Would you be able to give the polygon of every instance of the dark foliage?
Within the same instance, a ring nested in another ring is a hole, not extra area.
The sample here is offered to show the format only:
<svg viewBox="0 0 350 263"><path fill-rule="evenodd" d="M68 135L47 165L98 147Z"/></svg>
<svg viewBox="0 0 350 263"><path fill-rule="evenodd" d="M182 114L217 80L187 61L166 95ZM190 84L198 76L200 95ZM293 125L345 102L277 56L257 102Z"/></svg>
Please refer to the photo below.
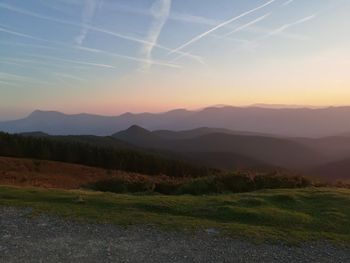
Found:
<svg viewBox="0 0 350 263"><path fill-rule="evenodd" d="M148 154L132 150L118 150L106 147L99 147L79 142L59 140L54 138L40 137L27 137L19 135L12 135L5 133L0 133L0 156L28 158L57 161L105 168L145 174L152 175L159 175L163 174L168 176L179 177L193 177L206 176L212 173L214 170L191 165L185 162L167 159L156 155Z"/></svg>
<svg viewBox="0 0 350 263"><path fill-rule="evenodd" d="M125 180L121 178L114 178L97 182L89 185L87 187L94 190L120 193L129 192L133 193L138 192L150 192L170 195L177 194L185 194L200 195L209 194L232 193L248 192L261 189L282 188L299 188L311 186L312 182L301 176L284 176L276 173L266 174L262 174L254 176L246 173L237 173L235 174L220 175L189 179L183 179L180 181L176 179L166 178L156 180L152 179L139 181L135 181Z"/></svg>

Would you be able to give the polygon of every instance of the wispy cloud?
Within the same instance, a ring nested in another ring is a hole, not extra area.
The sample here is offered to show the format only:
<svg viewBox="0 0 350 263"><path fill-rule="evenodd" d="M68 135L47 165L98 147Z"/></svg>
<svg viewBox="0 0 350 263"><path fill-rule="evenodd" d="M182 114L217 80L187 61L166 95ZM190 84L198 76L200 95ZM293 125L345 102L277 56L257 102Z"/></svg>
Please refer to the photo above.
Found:
<svg viewBox="0 0 350 263"><path fill-rule="evenodd" d="M7 57L3 57L0 63L3 62L12 63L14 64L15 63L22 66L23 67L33 68L33 65L35 65L35 68L42 68L46 69L49 67L51 67L63 69L67 69L67 65L62 65L55 62L52 63L41 61L30 59L17 58ZM84 65L80 65L78 66L70 66L70 69L85 69L91 66Z"/></svg>
<svg viewBox="0 0 350 263"><path fill-rule="evenodd" d="M176 11L172 12L169 14L168 19L170 20L188 23L189 23L214 26L218 24L217 20L189 14L177 13ZM114 2L107 2L106 5L107 6L111 9L112 9L126 13L139 15L148 16L153 17L152 10L146 9L141 9L124 5Z"/></svg>
<svg viewBox="0 0 350 263"><path fill-rule="evenodd" d="M259 17L258 18L251 21L245 24L238 27L226 34L223 36L229 36L237 32L242 31L242 30L254 25L270 16L271 14L272 13L268 13L264 15Z"/></svg>
<svg viewBox="0 0 350 263"><path fill-rule="evenodd" d="M286 32L283 32L292 27L303 24L313 19L318 15L314 14L298 20L294 22L285 24L276 29L271 30L263 35L259 37L254 40L244 43L238 48L237 47L237 51L243 49L253 50L257 48L259 46L259 42L260 42L273 36L278 36L285 33Z"/></svg>
<svg viewBox="0 0 350 263"><path fill-rule="evenodd" d="M288 39L302 40L306 40L310 38L309 36L295 33L287 32L281 32L277 35L280 37L282 37ZM245 31L257 34L262 34L264 35L272 31L271 30L271 29L255 25L244 29Z"/></svg>
<svg viewBox="0 0 350 263"><path fill-rule="evenodd" d="M288 0L282 4L282 6L286 6L294 2L294 0Z"/></svg>
<svg viewBox="0 0 350 263"><path fill-rule="evenodd" d="M165 47L161 45L152 43L140 38L135 37L122 34L104 29L86 24L84 25L83 24L65 20L58 19L29 11L6 4L0 2L0 8L4 9L21 14L45 20L54 22L68 25L78 27L85 27L89 30L105 34L119 38L138 43L144 45L148 44L149 45L154 45L154 47L167 51L172 51L172 49ZM202 59L201 57L184 52L179 51L174 53L180 54L193 59L197 61L202 63Z"/></svg>
<svg viewBox="0 0 350 263"><path fill-rule="evenodd" d="M102 1L103 0L86 0L83 8L81 16L82 20L82 28L78 36L76 36L75 40L76 44L81 45L84 41L87 35L89 30L88 25L91 21L94 16L96 11L100 5Z"/></svg>
<svg viewBox="0 0 350 263"><path fill-rule="evenodd" d="M46 85L52 85L52 83L50 82L39 80L38 80L34 78L29 77L17 74L8 73L4 72L0 72L0 80L4 80L7 81L9 80L14 81L29 82L33 82Z"/></svg>
<svg viewBox="0 0 350 263"><path fill-rule="evenodd" d="M71 80L79 81L80 82L86 82L86 79L81 78L70 74L64 73L55 72L54 75L59 77L64 78Z"/></svg>
<svg viewBox="0 0 350 263"><path fill-rule="evenodd" d="M0 62L0 64L12 65L20 67L27 67L27 66L16 62L8 61L2 59Z"/></svg>
<svg viewBox="0 0 350 263"><path fill-rule="evenodd" d="M174 11L170 13L168 19L170 20L182 22L187 23L203 25L210 26L215 26L223 22L223 21L218 20L190 14L182 13L178 13ZM114 8L119 11L132 14L148 16L152 16L151 12L147 9L139 9L123 5L113 2L108 2L104 4L110 8ZM265 27L254 25L241 29L245 31L258 34L265 34L271 31L271 29ZM279 34L279 36L285 38L289 39L293 39L304 40L309 38L307 36L293 33L284 32ZM232 25L229 24L223 27L234 30L236 28Z"/></svg>
<svg viewBox="0 0 350 263"><path fill-rule="evenodd" d="M0 45L13 46L24 47L35 48L44 49L55 50L59 50L60 48L44 45L33 44L23 43L16 42L4 41L0 41Z"/></svg>
<svg viewBox="0 0 350 263"><path fill-rule="evenodd" d="M14 83L13 82L0 80L0 84L2 84L6 86L21 87L22 87L22 85Z"/></svg>
<svg viewBox="0 0 350 263"><path fill-rule="evenodd" d="M117 68L111 65L96 63L87 62L83 61L79 61L75 60L58 58L59 57L49 56L37 55L27 54L27 56L37 58L54 60L63 62L76 64L90 66L102 68Z"/></svg>
<svg viewBox="0 0 350 263"><path fill-rule="evenodd" d="M236 38L229 36L223 36L215 34L211 34L210 37L218 39L223 39L231 41L242 44L247 44L251 43L251 41L244 39L240 38Z"/></svg>
<svg viewBox="0 0 350 263"><path fill-rule="evenodd" d="M145 63L149 63L150 61L146 59L119 54L114 53L102 50L96 49L75 45L71 45L56 41L53 41L35 37L30 35L15 31L0 27L0 31L10 34L23 37L46 42L68 48L71 48L92 53L98 53L119 58L132 61ZM115 66L97 63L92 63L83 61L79 61L50 57L51 59L55 59L59 61L78 64L89 66L99 67L106 68L115 68ZM165 62L153 60L152 63L157 65L175 68L179 68L181 66Z"/></svg>
<svg viewBox="0 0 350 263"><path fill-rule="evenodd" d="M80 47L75 47L81 50L83 50L96 53L105 54L105 55L115 57L129 60L137 62L146 63L151 63L156 65L169 67L174 68L180 68L180 65L173 64L161 61L155 60L150 61L149 59L134 57L118 54L113 53L106 51L103 50L90 48L82 47L78 46Z"/></svg>
<svg viewBox="0 0 350 263"><path fill-rule="evenodd" d="M286 30L292 27L303 24L315 18L316 16L316 14L315 14L308 16L304 18L303 18L291 23L288 23L280 27L269 32L263 36L258 39L259 40L263 40L272 36L281 34L282 33Z"/></svg>
<svg viewBox="0 0 350 263"><path fill-rule="evenodd" d="M27 38L34 40L42 41L42 39L40 38L35 37L30 35L19 32L16 31L2 26L0 26L0 32L2 32L17 36Z"/></svg>
<svg viewBox="0 0 350 263"><path fill-rule="evenodd" d="M271 0L266 3L250 10L243 13L226 21L223 22L207 31L193 38L177 48L174 49L170 52L168 53L171 54L177 52L190 45L205 37L211 33L235 21L250 14L263 8L271 4L277 0Z"/></svg>
<svg viewBox="0 0 350 263"><path fill-rule="evenodd" d="M154 48L158 41L159 36L168 18L170 12L171 6L171 0L154 0L156 1L152 4L151 11L153 18L153 20L148 32L146 39L150 44L144 44L141 51L142 55L150 62L142 63L141 68L143 70L147 70L152 64L152 52Z"/></svg>

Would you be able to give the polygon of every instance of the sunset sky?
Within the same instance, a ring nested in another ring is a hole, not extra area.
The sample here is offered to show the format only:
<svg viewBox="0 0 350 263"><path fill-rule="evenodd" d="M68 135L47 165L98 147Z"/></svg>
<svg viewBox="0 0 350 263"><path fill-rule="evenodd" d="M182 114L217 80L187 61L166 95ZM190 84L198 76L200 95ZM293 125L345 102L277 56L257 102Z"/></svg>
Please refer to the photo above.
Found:
<svg viewBox="0 0 350 263"><path fill-rule="evenodd" d="M112 115L128 111L135 112L150 111L154 112L177 108L193 109L216 104L247 105L257 103L315 105L350 105L350 0L164 0L0 0L0 119L9 119L24 116L35 109L58 110L67 113L85 112Z"/></svg>

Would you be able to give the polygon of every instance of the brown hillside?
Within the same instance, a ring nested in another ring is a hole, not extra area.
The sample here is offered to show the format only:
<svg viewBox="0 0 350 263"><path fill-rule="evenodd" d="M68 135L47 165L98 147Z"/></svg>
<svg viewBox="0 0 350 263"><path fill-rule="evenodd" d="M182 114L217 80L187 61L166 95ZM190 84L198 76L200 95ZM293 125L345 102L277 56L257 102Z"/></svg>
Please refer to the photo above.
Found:
<svg viewBox="0 0 350 263"><path fill-rule="evenodd" d="M162 176L156 177L120 171L111 171L99 168L95 168L86 166L71 164L49 161L26 159L0 157L0 184L3 185L28 186L33 186L49 188L74 189L80 188L86 184L113 178L119 178L128 181L154 181L161 180Z"/></svg>

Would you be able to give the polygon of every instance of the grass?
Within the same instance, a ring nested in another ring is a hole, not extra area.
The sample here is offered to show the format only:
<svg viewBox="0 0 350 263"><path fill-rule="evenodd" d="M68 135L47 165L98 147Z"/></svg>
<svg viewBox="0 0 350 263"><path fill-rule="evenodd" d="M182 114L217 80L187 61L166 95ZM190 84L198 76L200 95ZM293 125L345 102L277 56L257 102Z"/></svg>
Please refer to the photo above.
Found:
<svg viewBox="0 0 350 263"><path fill-rule="evenodd" d="M259 241L272 241L299 242L313 240L328 239L332 241L350 244L350 190L337 188L315 188L262 190L249 193L220 195L198 196L182 195L178 196L117 194L87 191L50 190L38 188L21 188L0 186L0 206L33 207L33 214L47 213L89 222L109 223L122 225L153 224L172 229L180 229L186 231L200 231L210 228L214 228L227 235ZM76 202L79 196L85 202Z"/></svg>

